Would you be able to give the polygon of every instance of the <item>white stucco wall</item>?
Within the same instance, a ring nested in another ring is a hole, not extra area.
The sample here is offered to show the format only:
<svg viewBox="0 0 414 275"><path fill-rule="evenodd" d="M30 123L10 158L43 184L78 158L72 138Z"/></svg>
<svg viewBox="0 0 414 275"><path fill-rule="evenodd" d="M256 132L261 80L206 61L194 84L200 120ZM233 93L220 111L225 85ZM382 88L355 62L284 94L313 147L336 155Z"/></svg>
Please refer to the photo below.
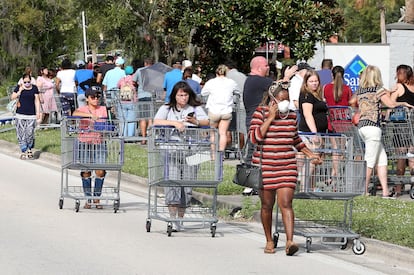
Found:
<svg viewBox="0 0 414 275"><path fill-rule="evenodd" d="M391 70L389 76L393 83L395 82L395 75L396 67L401 64L405 64L413 67L414 59L414 30L392 30L387 32L387 40L390 45L390 66Z"/></svg>

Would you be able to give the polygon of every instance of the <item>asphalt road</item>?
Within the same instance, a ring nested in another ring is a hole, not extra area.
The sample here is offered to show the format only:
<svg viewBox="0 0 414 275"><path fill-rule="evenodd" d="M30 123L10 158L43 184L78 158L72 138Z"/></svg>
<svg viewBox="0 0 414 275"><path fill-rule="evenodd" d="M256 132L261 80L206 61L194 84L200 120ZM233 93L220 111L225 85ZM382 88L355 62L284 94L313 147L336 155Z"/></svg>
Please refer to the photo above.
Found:
<svg viewBox="0 0 414 275"><path fill-rule="evenodd" d="M146 189L137 177L123 175L120 210L115 214L109 201L102 211L97 209L74 211L74 201L66 198L63 209L59 209L58 202L60 195L60 164L58 158L44 154L34 161L23 161L18 158L17 148L13 145L0 142L0 162L1 172L0 185L1 195L0 200L2 208L0 216L0 274L196 274L376 274L414 274L413 250L390 246L381 247L376 242L367 242L367 252L361 256L356 256L350 249L342 250L334 247L312 244L312 253L306 253L304 247L305 240L299 236L294 238L302 247L295 257L287 257L284 253L284 235L281 236L276 254L268 255L263 253L264 239L260 224L255 222L218 221L216 238L211 237L209 228L199 229L187 229L167 237L165 222L153 220L151 232L146 232L147 204ZM68 179L74 183L80 182L77 172ZM106 184L114 183L112 178L108 177ZM389 257L396 253L396 258L401 257L398 261ZM385 253L376 253L382 249Z"/></svg>

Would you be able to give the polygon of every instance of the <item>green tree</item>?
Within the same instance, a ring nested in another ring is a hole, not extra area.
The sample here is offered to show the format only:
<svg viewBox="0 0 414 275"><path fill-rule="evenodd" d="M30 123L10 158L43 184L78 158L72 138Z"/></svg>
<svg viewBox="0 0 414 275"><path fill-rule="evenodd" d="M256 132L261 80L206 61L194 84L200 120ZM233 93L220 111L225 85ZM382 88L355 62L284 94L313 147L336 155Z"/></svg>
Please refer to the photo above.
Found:
<svg viewBox="0 0 414 275"><path fill-rule="evenodd" d="M0 27L2 31L0 34L0 79L15 77L23 72L23 68L28 65L35 69L42 65L52 65L58 55L69 52L78 47L75 37L78 37L76 32L77 24L74 14L74 4L72 0L59 2L52 4L46 0L31 1L27 0L16 1L10 0L1 0L0 21Z"/></svg>
<svg viewBox="0 0 414 275"><path fill-rule="evenodd" d="M216 0L212 1L200 0L189 1L173 0L168 2L165 9L163 9L165 20L164 30L169 36L174 36L173 43L184 48L190 42L200 48L200 59L206 63L217 64L230 57L236 60L243 60L248 61L255 49L263 39L275 39L295 49L295 54L298 59L307 59L314 55L315 42L328 39L330 35L339 31L343 22L340 10L336 9L336 1L282 0L277 1L265 0ZM182 37L187 38L191 37L191 40L183 40Z"/></svg>
<svg viewBox="0 0 414 275"><path fill-rule="evenodd" d="M404 0L385 0L381 1L367 0L338 0L340 7L344 10L345 28L340 37L343 42L354 43L376 43L381 41L380 24L380 9L383 5L385 9L386 19L386 24L397 22L400 16L399 8L404 5Z"/></svg>

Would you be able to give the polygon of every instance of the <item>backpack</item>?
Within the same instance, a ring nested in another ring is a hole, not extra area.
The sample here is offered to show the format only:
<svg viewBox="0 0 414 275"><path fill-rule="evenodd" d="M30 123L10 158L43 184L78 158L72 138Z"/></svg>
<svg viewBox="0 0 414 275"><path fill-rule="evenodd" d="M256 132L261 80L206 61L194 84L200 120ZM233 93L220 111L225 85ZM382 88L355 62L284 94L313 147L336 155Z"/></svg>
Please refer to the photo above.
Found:
<svg viewBox="0 0 414 275"><path fill-rule="evenodd" d="M125 85L120 88L120 100L123 101L132 101L134 98L134 91L129 85Z"/></svg>

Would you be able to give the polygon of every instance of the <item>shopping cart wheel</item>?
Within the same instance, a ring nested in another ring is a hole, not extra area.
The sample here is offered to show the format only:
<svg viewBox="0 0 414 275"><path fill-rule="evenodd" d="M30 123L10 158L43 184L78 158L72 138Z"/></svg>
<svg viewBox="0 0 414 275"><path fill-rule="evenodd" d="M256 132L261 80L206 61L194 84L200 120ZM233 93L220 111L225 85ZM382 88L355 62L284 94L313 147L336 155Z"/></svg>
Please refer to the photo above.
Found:
<svg viewBox="0 0 414 275"><path fill-rule="evenodd" d="M414 186L411 186L411 188L409 192L410 198L413 199L414 199Z"/></svg>
<svg viewBox="0 0 414 275"><path fill-rule="evenodd" d="M75 205L75 211L78 212L79 212L80 205L80 201L78 200L76 200Z"/></svg>
<svg viewBox="0 0 414 275"><path fill-rule="evenodd" d="M352 250L356 255L360 255L364 254L364 253L366 249L364 243L362 243L359 239L355 239L353 243Z"/></svg>
<svg viewBox="0 0 414 275"><path fill-rule="evenodd" d="M214 239L216 232L216 224L214 223L212 223L210 227L211 235Z"/></svg>
<svg viewBox="0 0 414 275"><path fill-rule="evenodd" d="M172 233L172 224L170 221L167 225L167 233L168 237L170 237Z"/></svg>
<svg viewBox="0 0 414 275"><path fill-rule="evenodd" d="M151 228L151 222L148 218L147 220L146 223L146 231L149 232L150 232Z"/></svg>
<svg viewBox="0 0 414 275"><path fill-rule="evenodd" d="M346 242L340 246L340 249L343 250L347 249L349 240L348 238L345 238Z"/></svg>
<svg viewBox="0 0 414 275"><path fill-rule="evenodd" d="M117 212L119 209L120 204L119 200L114 200L114 213L118 213Z"/></svg>
<svg viewBox="0 0 414 275"><path fill-rule="evenodd" d="M63 208L64 200L65 199L61 198L59 200L59 209L62 209Z"/></svg>
<svg viewBox="0 0 414 275"><path fill-rule="evenodd" d="M310 251L311 246L312 242L312 239L309 237L307 237L306 240L306 252L309 253Z"/></svg>
<svg viewBox="0 0 414 275"><path fill-rule="evenodd" d="M277 248L279 236L279 233L274 233L273 236L274 248Z"/></svg>

